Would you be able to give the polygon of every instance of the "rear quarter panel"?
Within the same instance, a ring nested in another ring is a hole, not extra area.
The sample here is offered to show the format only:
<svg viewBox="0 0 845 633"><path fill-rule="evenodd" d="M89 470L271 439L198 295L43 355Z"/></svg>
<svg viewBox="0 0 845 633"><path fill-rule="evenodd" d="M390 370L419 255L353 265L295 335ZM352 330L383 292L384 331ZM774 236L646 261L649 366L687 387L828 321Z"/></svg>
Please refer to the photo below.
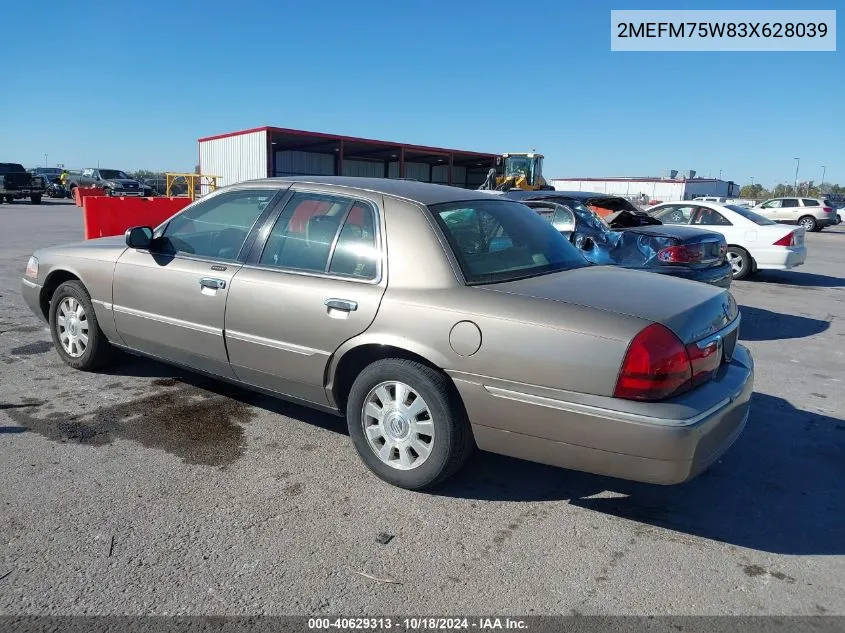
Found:
<svg viewBox="0 0 845 633"><path fill-rule="evenodd" d="M588 307L530 297L520 297L479 287L465 286L458 267L429 214L417 204L385 196L385 242L387 254L387 288L374 321L365 333L346 342L336 353L329 368L329 377L341 356L352 348L369 343L393 345L420 355L445 371L492 377L502 380L605 395L612 394L621 362L630 341L648 322L643 319ZM473 335L479 340L478 350L471 349Z"/></svg>

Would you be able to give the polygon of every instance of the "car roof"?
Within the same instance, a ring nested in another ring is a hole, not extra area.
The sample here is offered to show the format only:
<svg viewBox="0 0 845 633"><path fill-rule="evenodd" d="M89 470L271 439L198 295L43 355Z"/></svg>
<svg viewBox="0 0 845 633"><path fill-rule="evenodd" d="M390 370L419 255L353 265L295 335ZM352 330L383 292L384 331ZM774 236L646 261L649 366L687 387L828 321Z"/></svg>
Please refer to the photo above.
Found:
<svg viewBox="0 0 845 633"><path fill-rule="evenodd" d="M483 191L409 180L378 178L333 176L304 176L300 177L280 177L252 180L242 184L269 184L286 182L304 184L322 184L380 193L384 195L406 199L426 205L473 200L484 200L489 199L489 195Z"/></svg>

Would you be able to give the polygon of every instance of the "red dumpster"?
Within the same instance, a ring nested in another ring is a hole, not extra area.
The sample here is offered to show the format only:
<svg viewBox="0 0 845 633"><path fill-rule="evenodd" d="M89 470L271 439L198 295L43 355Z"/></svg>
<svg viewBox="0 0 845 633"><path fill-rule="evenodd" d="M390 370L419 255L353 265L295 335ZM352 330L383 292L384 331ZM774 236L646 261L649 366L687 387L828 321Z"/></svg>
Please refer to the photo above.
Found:
<svg viewBox="0 0 845 633"><path fill-rule="evenodd" d="M83 198L90 196L104 196L105 192L103 188L93 187L76 187L73 189L76 206L81 207L83 206Z"/></svg>
<svg viewBox="0 0 845 633"><path fill-rule="evenodd" d="M156 198L89 196L83 198L84 239L91 239L108 236L122 235L129 228L137 226L149 226L154 228L190 204L191 199L182 197L154 197Z"/></svg>

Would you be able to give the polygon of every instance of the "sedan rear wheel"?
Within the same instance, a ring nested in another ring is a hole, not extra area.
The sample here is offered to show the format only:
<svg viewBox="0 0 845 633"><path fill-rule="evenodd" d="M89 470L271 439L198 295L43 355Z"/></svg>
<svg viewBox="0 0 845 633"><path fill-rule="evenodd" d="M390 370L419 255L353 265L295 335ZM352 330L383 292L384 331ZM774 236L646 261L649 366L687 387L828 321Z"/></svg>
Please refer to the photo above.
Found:
<svg viewBox="0 0 845 633"><path fill-rule="evenodd" d="M423 364L403 359L384 359L367 366L356 378L349 395L347 405L347 418L350 435L362 461L378 476L391 484L408 489L421 489L439 484L454 474L466 460L474 445L469 424L459 398L445 375Z"/></svg>
<svg viewBox="0 0 845 633"><path fill-rule="evenodd" d="M726 258L732 269L732 278L735 280L740 280L746 277L750 274L752 267L750 254L743 248L731 245L728 249Z"/></svg>
<svg viewBox="0 0 845 633"><path fill-rule="evenodd" d="M811 216L804 216L799 219L798 224L804 228L808 232L812 232L817 230L817 223L815 219Z"/></svg>

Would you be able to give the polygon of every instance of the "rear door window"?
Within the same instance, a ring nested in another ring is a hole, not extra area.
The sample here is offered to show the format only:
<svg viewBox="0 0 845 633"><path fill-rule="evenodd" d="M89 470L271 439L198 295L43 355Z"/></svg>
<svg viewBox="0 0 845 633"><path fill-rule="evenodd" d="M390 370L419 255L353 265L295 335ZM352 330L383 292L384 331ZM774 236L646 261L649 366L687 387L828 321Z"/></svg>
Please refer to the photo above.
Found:
<svg viewBox="0 0 845 633"><path fill-rule="evenodd" d="M732 223L716 210L706 207L698 207L693 224L699 225L720 226L730 226Z"/></svg>
<svg viewBox="0 0 845 633"><path fill-rule="evenodd" d="M376 215L372 206L361 201L340 196L303 192L298 192L291 198L271 231L259 261L260 265L296 270L330 274L366 280L375 279L378 271L379 253L376 241Z"/></svg>
<svg viewBox="0 0 845 633"><path fill-rule="evenodd" d="M802 198L803 206L808 207L816 207L820 206L818 200L812 199L803 199Z"/></svg>
<svg viewBox="0 0 845 633"><path fill-rule="evenodd" d="M784 208L798 207L799 203L798 199L787 198L782 200L782 204L781 207Z"/></svg>
<svg viewBox="0 0 845 633"><path fill-rule="evenodd" d="M653 211L651 215L664 224L689 224L694 216L697 207L692 205L670 205Z"/></svg>

